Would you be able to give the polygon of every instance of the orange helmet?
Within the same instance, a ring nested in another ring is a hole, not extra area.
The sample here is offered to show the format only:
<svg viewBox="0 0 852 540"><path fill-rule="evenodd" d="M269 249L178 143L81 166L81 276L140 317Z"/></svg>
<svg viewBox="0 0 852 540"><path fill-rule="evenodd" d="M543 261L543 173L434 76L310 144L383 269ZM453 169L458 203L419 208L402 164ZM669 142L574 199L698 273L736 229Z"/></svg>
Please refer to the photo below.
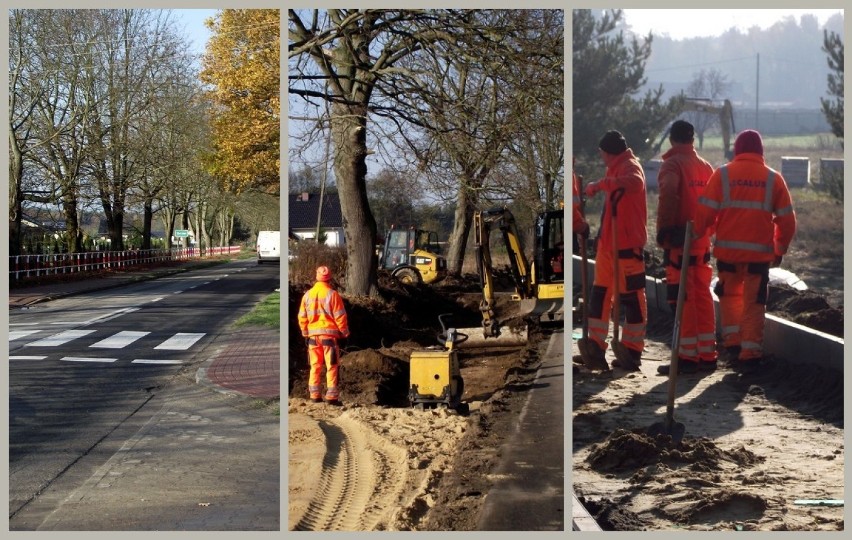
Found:
<svg viewBox="0 0 852 540"><path fill-rule="evenodd" d="M329 268L325 266L319 266L316 271L316 281L328 282L331 278L331 274Z"/></svg>

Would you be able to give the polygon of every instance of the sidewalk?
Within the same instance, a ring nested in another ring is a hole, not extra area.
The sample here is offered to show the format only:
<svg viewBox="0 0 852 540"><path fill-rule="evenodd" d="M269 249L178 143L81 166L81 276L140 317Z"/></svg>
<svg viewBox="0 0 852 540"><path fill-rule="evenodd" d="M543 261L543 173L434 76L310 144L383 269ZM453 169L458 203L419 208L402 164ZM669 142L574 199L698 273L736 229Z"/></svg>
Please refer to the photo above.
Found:
<svg viewBox="0 0 852 540"><path fill-rule="evenodd" d="M270 328L254 327L221 335L216 343L220 345L213 355L196 373L197 383L217 391L260 399L274 399L280 396L280 357L279 332ZM174 267L117 272L106 276L9 289L9 309L15 309L67 296L117 287L131 283L164 277L188 270L192 265Z"/></svg>

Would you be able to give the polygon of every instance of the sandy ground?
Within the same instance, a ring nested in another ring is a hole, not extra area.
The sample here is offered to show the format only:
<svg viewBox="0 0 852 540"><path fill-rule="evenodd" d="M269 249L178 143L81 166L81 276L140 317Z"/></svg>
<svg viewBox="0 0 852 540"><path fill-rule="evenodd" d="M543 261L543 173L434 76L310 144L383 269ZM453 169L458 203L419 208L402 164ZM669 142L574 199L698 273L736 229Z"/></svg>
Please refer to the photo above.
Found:
<svg viewBox="0 0 852 540"><path fill-rule="evenodd" d="M528 347L482 348L458 351L465 388L463 400L469 404L470 413L462 416L452 409L440 408L421 410L408 406L402 397L407 389L406 359L417 343L399 342L392 347L349 352L341 359L342 408L313 403L297 395L304 381L298 381L288 403L288 530L367 531L392 530L464 530L473 528L489 483L488 471L507 432L518 402L505 387L534 372L538 337ZM478 446L488 443L484 451Z"/></svg>
<svg viewBox="0 0 852 540"><path fill-rule="evenodd" d="M673 417L686 428L681 445L671 445L671 438L649 438L648 427L664 420L668 398L668 377L656 374L658 365L670 362L671 326L659 322L657 330L650 329L641 372L628 373L617 369L610 373L590 372L580 366L573 376L573 435L572 482L576 494L605 530L691 530L830 531L843 530L843 506L830 505L844 498L843 382L837 373L816 371L779 361L758 375L744 376L722 366L711 374L679 375ZM575 341L582 331L575 327L574 355L579 355Z"/></svg>

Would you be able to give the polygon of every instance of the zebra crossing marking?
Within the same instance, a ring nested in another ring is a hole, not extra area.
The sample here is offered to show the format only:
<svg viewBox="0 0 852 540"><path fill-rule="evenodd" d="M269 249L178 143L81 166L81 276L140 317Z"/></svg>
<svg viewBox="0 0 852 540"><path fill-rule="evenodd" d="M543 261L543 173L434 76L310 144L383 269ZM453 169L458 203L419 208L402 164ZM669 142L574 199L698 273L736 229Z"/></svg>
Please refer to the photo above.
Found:
<svg viewBox="0 0 852 540"><path fill-rule="evenodd" d="M11 356L10 355L9 360L42 360L48 357L46 356Z"/></svg>
<svg viewBox="0 0 852 540"><path fill-rule="evenodd" d="M103 348L120 349L149 334L151 332L129 331L121 331L90 346L92 348Z"/></svg>
<svg viewBox="0 0 852 540"><path fill-rule="evenodd" d="M59 359L62 361L73 362L96 363L112 363L117 361L117 358L76 357L63 357Z"/></svg>
<svg viewBox="0 0 852 540"><path fill-rule="evenodd" d="M40 347L56 347L85 336L95 332L95 330L68 330L59 333L25 345L25 346Z"/></svg>
<svg viewBox="0 0 852 540"><path fill-rule="evenodd" d="M159 350L187 350L206 334L203 333L177 333L159 345L153 348Z"/></svg>
<svg viewBox="0 0 852 540"><path fill-rule="evenodd" d="M41 330L16 330L10 331L8 337L10 341L21 339L27 336L40 331Z"/></svg>

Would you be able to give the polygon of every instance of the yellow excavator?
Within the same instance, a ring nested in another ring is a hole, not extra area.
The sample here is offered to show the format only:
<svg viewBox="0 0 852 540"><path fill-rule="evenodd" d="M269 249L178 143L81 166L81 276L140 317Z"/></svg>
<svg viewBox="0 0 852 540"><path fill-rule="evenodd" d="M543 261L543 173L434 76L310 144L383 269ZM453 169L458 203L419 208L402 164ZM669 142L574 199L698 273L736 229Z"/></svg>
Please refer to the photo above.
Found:
<svg viewBox="0 0 852 540"><path fill-rule="evenodd" d="M473 221L476 257L482 292L480 307L482 315L482 336L487 342L492 338L509 342L521 340L526 341L525 328L521 337L518 328L504 325L509 320L521 320L534 314L546 320L562 320L564 314L564 209L549 211L538 214L534 227L534 245L532 262L528 261L524 253L514 216L506 207L498 207L488 210L475 212ZM520 302L520 311L499 319L495 310L495 290L490 245L490 236L493 229L500 230L510 262L510 269L515 287L512 299Z"/></svg>
<svg viewBox="0 0 852 540"><path fill-rule="evenodd" d="M392 226L387 233L384 246L379 259L379 269L384 269L390 272L392 276L404 283L411 284L423 283L428 284L435 283L445 278L447 274L447 259L441 255L436 233L411 227L406 229L396 229Z"/></svg>

